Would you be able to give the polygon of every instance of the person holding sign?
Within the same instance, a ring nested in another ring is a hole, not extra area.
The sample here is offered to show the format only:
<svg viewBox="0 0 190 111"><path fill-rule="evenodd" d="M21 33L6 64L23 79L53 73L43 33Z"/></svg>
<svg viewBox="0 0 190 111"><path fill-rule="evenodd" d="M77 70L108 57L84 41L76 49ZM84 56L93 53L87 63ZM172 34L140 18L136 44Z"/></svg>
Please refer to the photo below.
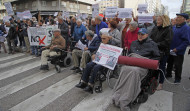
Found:
<svg viewBox="0 0 190 111"><path fill-rule="evenodd" d="M129 104L135 100L139 94L141 90L141 81L146 75L148 71L148 69L143 68L139 67L129 66L122 66L121 69L121 73L120 71L119 77L117 81L113 90L112 100L115 105L119 107L120 107L121 111L130 111ZM143 28L138 31L138 40L132 42L131 47L129 53L130 53L129 57L144 58L159 60L160 56L158 47L156 43L148 37L148 33L146 29L144 28Z"/></svg>
<svg viewBox="0 0 190 111"><path fill-rule="evenodd" d="M66 45L65 39L61 36L61 30L59 29L55 29L53 32L54 36L51 41L51 44L48 46L42 48L46 48L46 50L42 51L41 60L41 65L40 70L49 70L48 63L48 59L47 61L48 57L46 56L52 56L59 55L61 54L54 51L52 50L55 48L65 49Z"/></svg>
<svg viewBox="0 0 190 111"><path fill-rule="evenodd" d="M86 68L86 65L90 58L93 52L98 49L98 47L100 43L100 42L96 34L90 30L86 31L85 34L87 39L87 43L84 45L86 46L83 51L83 48L82 50L80 49L74 49L72 52L72 58L74 63L74 67L70 70L75 70L76 73L81 72L82 72L81 69L80 69L81 67L82 69ZM80 68L79 68L79 57L83 57L81 58L80 67ZM78 45L77 43L76 45Z"/></svg>
<svg viewBox="0 0 190 111"><path fill-rule="evenodd" d="M92 94L93 93L93 89L96 76L97 76L97 72L103 68L104 67L100 65L93 62L89 62L86 66L86 67L82 75L81 80L76 86L78 88L85 89L83 90ZM101 32L100 33L101 39L103 44L107 44L114 45L112 44L111 44L108 32L103 31L105 32L101 31L103 30L105 29L103 29L99 31ZM95 54L92 55L92 60L93 60L96 58L94 57L98 55Z"/></svg>

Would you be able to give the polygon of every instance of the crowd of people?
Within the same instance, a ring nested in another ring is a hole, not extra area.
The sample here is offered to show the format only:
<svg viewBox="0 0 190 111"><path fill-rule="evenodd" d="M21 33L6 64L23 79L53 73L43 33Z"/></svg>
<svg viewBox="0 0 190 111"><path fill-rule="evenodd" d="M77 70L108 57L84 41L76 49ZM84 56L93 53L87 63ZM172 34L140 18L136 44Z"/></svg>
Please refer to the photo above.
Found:
<svg viewBox="0 0 190 111"><path fill-rule="evenodd" d="M87 92L93 93L93 89L97 72L104 67L91 61L95 60L96 53L101 43L105 44L109 44L115 46L123 48L123 55L128 56L140 58L147 58L157 60L159 60L159 68L165 73L159 75L159 84L157 90L161 90L163 86L164 80L164 75L167 77L172 77L172 71L174 68L175 74L175 79L174 83L180 83L181 81L182 68L186 49L190 43L190 28L187 22L189 16L184 13L179 13L181 14L176 14L176 18L171 20L167 15L161 15L154 17L154 23L146 23L142 24L138 23L138 17L120 19L116 17L107 19L100 16L97 16L94 18L81 19L74 16L66 19L64 19L61 17L49 17L44 20L40 20L37 22L35 16L31 19L22 20L18 19L10 18L8 22L1 22L0 31L0 40L1 46L7 54L7 51L4 43L6 38L8 46L8 54L13 54L17 51L25 52L37 56L41 56L41 70L49 70L47 56L61 55L60 53L56 53L53 48L59 48L73 52L72 53L73 67L70 69L77 73L82 74L80 83L75 86L80 88ZM122 111L126 111L129 110L128 105L137 97L140 92L140 86L142 78L147 74L148 70L143 68L130 66L122 66L120 75L118 80L114 88L113 93L112 99L114 104L120 107ZM50 45L44 47L40 46L31 46L29 40L27 32L27 27L44 27L48 25L58 25L58 29L54 29L53 33L55 37L53 37ZM79 41L80 40L86 47L82 50L76 47Z"/></svg>

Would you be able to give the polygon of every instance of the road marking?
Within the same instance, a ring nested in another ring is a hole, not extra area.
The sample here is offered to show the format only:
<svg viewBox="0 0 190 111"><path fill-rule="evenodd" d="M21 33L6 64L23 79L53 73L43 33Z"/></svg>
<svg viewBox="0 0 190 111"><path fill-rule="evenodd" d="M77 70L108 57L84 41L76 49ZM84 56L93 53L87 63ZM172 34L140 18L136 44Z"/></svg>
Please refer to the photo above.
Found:
<svg viewBox="0 0 190 111"><path fill-rule="evenodd" d="M161 91L156 91L153 95L149 96L148 100L140 106L138 111L173 111L172 108L173 97L173 93L171 92L160 90Z"/></svg>
<svg viewBox="0 0 190 111"><path fill-rule="evenodd" d="M33 57L29 56L29 57L22 58L12 61L1 64L0 63L0 68L4 68L7 67L20 63L31 60L31 59L35 59L37 57Z"/></svg>
<svg viewBox="0 0 190 111"><path fill-rule="evenodd" d="M30 98L29 98L26 100L18 104L10 109L12 111L38 111L47 105L52 102L65 93L71 89L78 83L80 79L80 75L71 75L69 76L57 83L38 93Z"/></svg>
<svg viewBox="0 0 190 111"><path fill-rule="evenodd" d="M84 98L84 100L83 100L76 106L71 110L73 111L86 111L87 108L88 110L89 111L105 111L111 102L111 100L112 90L108 87L106 83L104 82L103 92L101 93L95 93L94 91L94 94L91 94Z"/></svg>
<svg viewBox="0 0 190 111"><path fill-rule="evenodd" d="M56 74L56 71L54 70L49 71L45 73L44 73L39 70L41 72L39 72L35 74L22 79L22 80L17 81L4 87L0 88L0 99L6 96L14 93L26 87L36 83L46 78L51 76L52 75Z"/></svg>
<svg viewBox="0 0 190 111"><path fill-rule="evenodd" d="M2 61L14 58L19 57L24 55L26 54L19 53L17 54L16 54L4 57L0 58L0 61Z"/></svg>
<svg viewBox="0 0 190 111"><path fill-rule="evenodd" d="M3 71L0 75L0 80L13 76L26 71L37 67L40 66L40 61L37 61L33 62L29 64L25 65L22 67L17 67L11 70L4 72Z"/></svg>

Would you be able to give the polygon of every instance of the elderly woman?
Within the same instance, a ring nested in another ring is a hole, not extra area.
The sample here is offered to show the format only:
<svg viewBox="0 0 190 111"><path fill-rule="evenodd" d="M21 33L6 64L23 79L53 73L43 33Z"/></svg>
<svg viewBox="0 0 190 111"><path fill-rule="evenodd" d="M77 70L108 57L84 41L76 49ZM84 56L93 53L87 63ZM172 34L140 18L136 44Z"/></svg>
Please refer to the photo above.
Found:
<svg viewBox="0 0 190 111"><path fill-rule="evenodd" d="M109 22L108 27L110 28L109 32L107 33L109 33L109 37L111 44L115 44L113 45L120 47L121 39L121 34L117 28L117 22L113 20L112 20L110 21Z"/></svg>
<svg viewBox="0 0 190 111"><path fill-rule="evenodd" d="M54 36L51 41L51 44L48 46L42 48L46 48L46 50L42 51L41 60L41 66L40 70L47 70L49 69L48 64L48 57L46 56L50 56L61 55L56 52L52 50L55 48L58 48L65 49L66 45L65 40L61 35L61 30L59 29L55 29L53 35L54 33Z"/></svg>
<svg viewBox="0 0 190 111"><path fill-rule="evenodd" d="M151 33L150 38L155 42L156 42L160 51L161 57L160 64L159 68L162 69L165 75L166 65L167 59L169 54L170 48L170 44L173 36L173 32L171 26L169 17L166 15L161 15L163 16L158 16L157 19L157 26L154 27ZM159 90L162 89L163 81L164 83L164 78L163 74L160 74L160 78L159 83L160 83L157 89Z"/></svg>
<svg viewBox="0 0 190 111"><path fill-rule="evenodd" d="M70 70L75 70L76 73L81 72L81 69L80 68L84 69L85 67L86 69L86 65L90 58L92 53L96 50L98 49L100 41L99 40L99 39L95 33L90 30L86 31L85 34L87 39L87 43L85 45L87 46L83 49L85 50L78 49L74 49L72 52L72 58L74 63L74 67ZM82 57L81 59L80 66L79 68L79 58Z"/></svg>
<svg viewBox="0 0 190 111"><path fill-rule="evenodd" d="M130 50L131 43L136 40L137 40L138 36L138 30L139 30L137 22L133 21L131 22L130 23L129 30L126 34L125 39L124 43L125 41L124 45L126 50Z"/></svg>
<svg viewBox="0 0 190 111"><path fill-rule="evenodd" d="M122 66L121 71L121 72L117 81L114 88L113 93L112 99L114 104L119 107L120 107L121 111L130 111L130 108L128 107L129 103L133 102L136 98L140 92L141 90L140 85L141 87L141 81L146 75L148 71L148 69L140 68L141 67L127 66ZM138 40L132 42L130 50L130 57L145 58L153 59L158 60L160 55L159 52L158 48L156 43L149 38L148 37L148 31L144 28L143 28L138 31Z"/></svg>
<svg viewBox="0 0 190 111"><path fill-rule="evenodd" d="M74 31L72 37L74 40L75 41L77 42L82 39L84 40L85 38L85 31L87 30L85 26L83 25L82 24L82 20L80 19L79 18L76 22L77 25L75 26Z"/></svg>

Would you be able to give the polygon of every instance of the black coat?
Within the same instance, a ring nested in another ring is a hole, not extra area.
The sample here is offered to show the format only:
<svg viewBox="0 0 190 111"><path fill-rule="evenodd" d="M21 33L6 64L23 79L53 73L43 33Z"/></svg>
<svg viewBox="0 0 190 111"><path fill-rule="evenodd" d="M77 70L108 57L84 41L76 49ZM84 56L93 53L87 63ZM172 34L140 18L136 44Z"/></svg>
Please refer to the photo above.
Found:
<svg viewBox="0 0 190 111"><path fill-rule="evenodd" d="M65 38L66 42L68 39L69 27L68 26L64 21L62 24L58 24L58 27L61 31L61 36Z"/></svg>
<svg viewBox="0 0 190 111"><path fill-rule="evenodd" d="M171 27L169 26L163 28L162 26L160 27L155 26L152 31L150 35L150 38L155 42L156 42L161 53L169 54L170 46L171 41L173 37L173 32Z"/></svg>
<svg viewBox="0 0 190 111"><path fill-rule="evenodd" d="M16 30L17 26L18 28L17 24L13 23L10 25L10 27L7 37L8 38L11 40L15 39L17 37L18 33Z"/></svg>
<svg viewBox="0 0 190 111"><path fill-rule="evenodd" d="M131 47L129 53L135 53L140 55L144 57L146 57L150 59L158 60L160 59L160 55L159 50L157 45L152 39L148 38L146 39L145 39L142 41L137 40L132 42Z"/></svg>

